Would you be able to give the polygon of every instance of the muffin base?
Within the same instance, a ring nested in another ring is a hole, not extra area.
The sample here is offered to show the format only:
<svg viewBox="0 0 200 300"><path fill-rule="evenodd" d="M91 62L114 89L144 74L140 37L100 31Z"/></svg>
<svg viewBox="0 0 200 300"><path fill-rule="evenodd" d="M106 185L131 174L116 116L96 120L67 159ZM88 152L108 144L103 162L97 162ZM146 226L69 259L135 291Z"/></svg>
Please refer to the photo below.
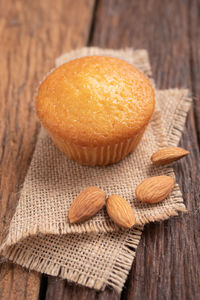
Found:
<svg viewBox="0 0 200 300"><path fill-rule="evenodd" d="M96 147L92 147L80 146L70 143L59 137L49 133L52 139L56 145L62 152L65 155L69 158L76 161L82 165L95 166L102 166L107 165L118 162L126 156L135 149L140 141L145 130L145 128L132 138L126 139L119 143L106 145L107 146Z"/></svg>

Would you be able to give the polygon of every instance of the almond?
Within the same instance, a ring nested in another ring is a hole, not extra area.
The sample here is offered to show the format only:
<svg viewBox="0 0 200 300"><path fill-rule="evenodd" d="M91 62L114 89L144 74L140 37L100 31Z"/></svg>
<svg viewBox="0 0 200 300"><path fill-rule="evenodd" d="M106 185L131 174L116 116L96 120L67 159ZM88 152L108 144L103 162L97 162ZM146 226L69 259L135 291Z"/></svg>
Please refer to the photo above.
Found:
<svg viewBox="0 0 200 300"><path fill-rule="evenodd" d="M180 159L185 156L189 154L190 153L186 150L182 148L178 147L166 147L159 150L152 155L151 158L152 163L158 166L169 164Z"/></svg>
<svg viewBox="0 0 200 300"><path fill-rule="evenodd" d="M143 202L148 203L156 203L160 202L166 198L170 193L174 187L174 178L167 176L154 176L156 177L151 177L145 180L137 186L136 191L136 195L137 199Z"/></svg>
<svg viewBox="0 0 200 300"><path fill-rule="evenodd" d="M130 204L125 199L118 195L111 195L107 200L106 206L107 212L111 219L119 226L127 229L132 227L135 223L135 215L133 210Z"/></svg>
<svg viewBox="0 0 200 300"><path fill-rule="evenodd" d="M70 208L68 214L68 216L70 223L78 223L83 222L88 219L94 215L103 207L105 203L106 195L102 190L97 187L93 186L91 186L82 191L75 199Z"/></svg>

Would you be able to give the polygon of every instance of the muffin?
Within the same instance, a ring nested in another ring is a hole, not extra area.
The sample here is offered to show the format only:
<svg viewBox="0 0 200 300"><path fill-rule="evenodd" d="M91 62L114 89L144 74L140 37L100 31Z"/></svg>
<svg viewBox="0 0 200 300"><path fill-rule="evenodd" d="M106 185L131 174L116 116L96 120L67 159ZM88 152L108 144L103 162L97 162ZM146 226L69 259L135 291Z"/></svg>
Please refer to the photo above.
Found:
<svg viewBox="0 0 200 300"><path fill-rule="evenodd" d="M106 165L120 161L122 159L136 148L154 111L155 102L153 89L150 83L145 76L132 65L118 58L106 56L90 56L78 58L66 63L51 72L41 84L36 97L36 110L38 117L56 145L67 157L85 165Z"/></svg>

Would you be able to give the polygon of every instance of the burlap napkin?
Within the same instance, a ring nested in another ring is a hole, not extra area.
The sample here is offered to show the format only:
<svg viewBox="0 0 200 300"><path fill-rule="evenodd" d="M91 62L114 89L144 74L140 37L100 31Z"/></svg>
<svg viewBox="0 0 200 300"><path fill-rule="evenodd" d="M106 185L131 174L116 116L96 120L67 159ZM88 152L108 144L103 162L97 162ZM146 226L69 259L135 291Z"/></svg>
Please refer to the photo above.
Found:
<svg viewBox="0 0 200 300"><path fill-rule="evenodd" d="M148 222L162 220L177 214L177 211L185 211L182 197L177 184L170 197L160 204L151 205L141 204L135 197L134 193L136 185L149 176L163 174L175 176L171 167L153 167L150 162L150 157L153 152L164 145L177 145L179 141L191 100L187 95L187 90L176 90L156 91L157 107L154 115L137 150L118 164L105 167L88 167L82 166L65 158L53 144L47 134L42 130L39 136L35 152L29 169L15 214L11 222L8 235L1 248L2 254L7 258L25 267L49 274L62 277L80 284L102 290L106 285L110 285L120 292L130 269L140 237L142 230L142 225ZM115 193L123 196L129 201L136 211L137 227L128 231L120 231L108 218L104 210L92 219L81 225L69 225L67 218L67 211L74 198L81 190L90 185L96 185L103 189L108 195ZM149 77L151 77L151 73L146 50L104 50L96 48L84 48L72 52L61 57L57 61L57 65L78 56L98 54L117 56L125 59L133 64ZM159 104L161 108L159 112Z"/></svg>

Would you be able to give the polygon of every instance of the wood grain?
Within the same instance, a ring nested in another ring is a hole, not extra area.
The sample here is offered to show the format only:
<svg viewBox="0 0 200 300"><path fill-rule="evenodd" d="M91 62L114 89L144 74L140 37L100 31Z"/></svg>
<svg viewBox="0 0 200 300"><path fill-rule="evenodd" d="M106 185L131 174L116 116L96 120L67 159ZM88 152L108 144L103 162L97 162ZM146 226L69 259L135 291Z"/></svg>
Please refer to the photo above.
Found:
<svg viewBox="0 0 200 300"><path fill-rule="evenodd" d="M0 288L0 299L4 300L8 300L29 299L38 299L41 275L38 273L33 271L29 272L24 270L22 267L9 263L5 263L1 266L1 270L0 281L1 279Z"/></svg>
<svg viewBox="0 0 200 300"><path fill-rule="evenodd" d="M48 279L48 284L47 288L46 297L45 299L52 300L50 299L63 300L75 299L84 300L109 300L111 299L116 300L120 299L120 295L119 295L113 290L107 288L104 292L98 292L92 289L76 285L71 283L71 284L65 280L63 280L53 277L49 276Z"/></svg>
<svg viewBox="0 0 200 300"><path fill-rule="evenodd" d="M19 195L19 190L22 184L33 153L38 132L39 126L34 113L34 93L38 83L43 77L54 65L55 58L59 55L73 48L81 47L87 43L93 8L94 1L86 0L80 1L78 6L76 1L70 0L20 1L2 0L0 4L0 83L0 97L1 101L0 116L0 146L0 230L1 234L0 239L2 241L6 234L10 220L15 210ZM2 264L0 272L0 299L29 299L33 300L38 298L40 283L40 276L34 272L28 272L19 267L9 264Z"/></svg>
<svg viewBox="0 0 200 300"><path fill-rule="evenodd" d="M197 138L200 146L200 84L199 86L200 78L200 1L198 0L191 0L189 3L189 16L188 20L189 24L189 32L188 32L190 40L190 53L191 75L191 82L194 101L194 110L195 124L197 136Z"/></svg>

